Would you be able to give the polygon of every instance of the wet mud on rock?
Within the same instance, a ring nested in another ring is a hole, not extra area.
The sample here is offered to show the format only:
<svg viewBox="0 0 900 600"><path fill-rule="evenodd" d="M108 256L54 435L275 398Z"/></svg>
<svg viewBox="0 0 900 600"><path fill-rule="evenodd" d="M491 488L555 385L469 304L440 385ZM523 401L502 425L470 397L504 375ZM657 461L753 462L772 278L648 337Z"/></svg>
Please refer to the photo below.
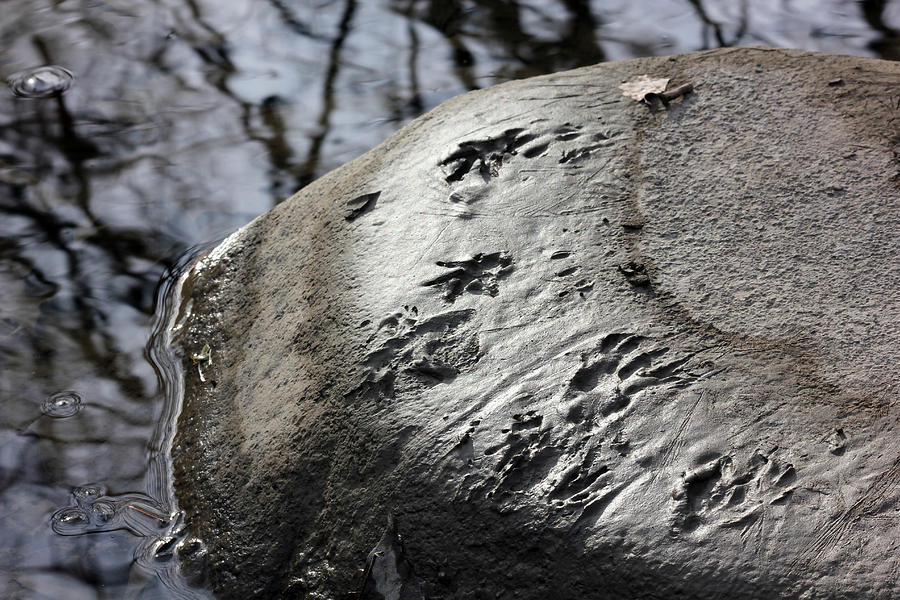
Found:
<svg viewBox="0 0 900 600"><path fill-rule="evenodd" d="M900 346L897 245L900 192L892 143L898 114L890 96L900 79L895 63L770 49L729 49L682 56L611 63L499 86L453 99L236 233L196 265L185 281L186 313L180 340L185 352L186 394L174 450L176 488L191 529L209 545L211 585L220 597L364 598L890 598L900 594L897 541L900 469L896 364ZM618 86L641 75L670 78L671 89L691 82L694 90L654 109L624 96ZM202 381L188 357L206 344L213 354Z"/></svg>

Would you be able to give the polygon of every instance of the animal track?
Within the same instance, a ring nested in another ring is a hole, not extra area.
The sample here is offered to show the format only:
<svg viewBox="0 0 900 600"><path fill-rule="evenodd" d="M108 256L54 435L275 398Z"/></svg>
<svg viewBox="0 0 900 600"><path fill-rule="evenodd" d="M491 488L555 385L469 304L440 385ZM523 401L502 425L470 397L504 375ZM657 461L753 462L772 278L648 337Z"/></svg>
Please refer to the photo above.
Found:
<svg viewBox="0 0 900 600"><path fill-rule="evenodd" d="M532 410L525 413L513 415L513 422L501 431L507 435L503 441L483 451L486 458L497 457L493 467L496 474L486 480L487 497L502 504L514 504L521 493L542 494L566 522L575 525L587 520L600 518L613 501L626 488L627 484L612 485L614 478L613 463L623 456L628 444L618 433L608 445L610 450L603 454L605 438L594 434L554 441L549 440L554 428L542 429L544 418L537 411Z"/></svg>
<svg viewBox="0 0 900 600"><path fill-rule="evenodd" d="M518 128L505 131L499 136L476 141L469 141L461 143L456 151L440 162L440 166L444 169L446 183L452 183L461 181L477 166L477 171L484 182L498 176L501 166L512 156L516 154L519 148L537 137L533 134L525 134L524 129Z"/></svg>
<svg viewBox="0 0 900 600"><path fill-rule="evenodd" d="M563 284L563 289L557 292L557 296L561 298L566 296L573 291L577 292L582 298L588 293L593 290L594 285L593 282L587 279L580 279L573 283L566 281L559 281L567 278L577 273L582 268L578 265L572 265L561 269L554 274L554 278L558 281ZM567 258L571 256L571 252L567 251L557 251L550 255L551 260L558 260Z"/></svg>
<svg viewBox="0 0 900 600"><path fill-rule="evenodd" d="M411 327L415 326L418 321L418 307L405 305L402 310L392 314L381 321L378 326L378 332L387 331L396 337L398 337L409 331ZM377 333L371 336L368 341L370 342L376 337Z"/></svg>
<svg viewBox="0 0 900 600"><path fill-rule="evenodd" d="M477 419L470 422L468 428L456 441L448 455L452 455L463 462L467 466L472 466L475 461L475 451L472 437L481 421Z"/></svg>
<svg viewBox="0 0 900 600"><path fill-rule="evenodd" d="M452 381L459 373L468 369L480 359L477 335L465 326L475 314L475 310L452 311L421 320L417 308L405 306L403 310L386 317L366 342L371 346L377 346L363 361L364 370L362 380L348 395L378 399L394 397L398 386L411 386L430 387Z"/></svg>
<svg viewBox="0 0 900 600"><path fill-rule="evenodd" d="M451 304L464 292L472 294L485 294L493 297L499 293L499 281L507 277L512 270L512 258L504 253L497 252L489 254L480 253L468 260L462 261L438 261L436 265L452 270L421 285L428 287L444 287L444 299Z"/></svg>
<svg viewBox="0 0 900 600"><path fill-rule="evenodd" d="M630 452L629 441L624 435L620 420L602 422L607 418L621 413L651 388L676 388L688 386L704 375L694 373L690 367L694 354L678 353L650 338L627 332L614 332L602 337L595 349L581 355L581 366L573 374L560 400L570 407L565 417L569 424L561 426L566 434L558 438L560 426L544 427L545 417L535 409L514 415L511 423L502 431L505 439L483 451L485 461L493 466L495 473L479 489L502 506L514 506L522 492L544 494L564 522L573 527L601 517L632 482L616 481L615 464Z"/></svg>
<svg viewBox="0 0 900 600"><path fill-rule="evenodd" d="M584 147L572 149L563 153L562 157L559 159L559 163L562 164L569 162L577 163L582 161L590 156L592 152L593 152L599 148L606 146L608 144L595 144Z"/></svg>
<svg viewBox="0 0 900 600"><path fill-rule="evenodd" d="M646 267L642 264L634 262L628 262L627 264L621 265L616 269L623 275L630 284L637 288L649 288L651 284L650 278L646 271Z"/></svg>
<svg viewBox="0 0 900 600"><path fill-rule="evenodd" d="M574 459L553 482L548 497L553 500L564 500L569 503L575 503L582 502L588 499L593 491L603 487L604 481L597 482L602 476L609 471L608 465L600 460L600 443L595 441L593 437L588 437L584 445Z"/></svg>
<svg viewBox="0 0 900 600"><path fill-rule="evenodd" d="M572 422L588 422L599 416L603 418L622 411L630 405L636 394L653 387L666 386L677 388L685 387L697 379L696 375L686 371L685 367L694 354L673 356L668 347L660 347L651 339L628 333L611 333L604 337L594 351L581 355L582 365L571 378L565 397L571 401L567 418Z"/></svg>
<svg viewBox="0 0 900 600"><path fill-rule="evenodd" d="M513 415L511 424L501 431L507 435L502 442L484 450L484 455L488 457L499 453L499 457L494 467L497 474L486 481L491 487L486 496L497 500L503 500L513 493L522 491L540 482L558 461L559 451L555 446L542 443L541 426L544 418L533 410L527 412Z"/></svg>
<svg viewBox="0 0 900 600"><path fill-rule="evenodd" d="M438 163L444 173L444 179L449 184L459 183L476 172L484 184L499 176L501 169L515 157L520 156L529 159L546 155L552 146L559 145L564 146L559 155L558 163L578 163L588 159L599 150L614 143L612 139L621 133L608 131L592 133L589 137L591 143L584 145L572 144L586 135L581 125L573 126L569 122L552 130L547 130L537 133L527 132L522 128L514 128L505 131L500 135L483 139L466 141L459 144L457 149Z"/></svg>
<svg viewBox="0 0 900 600"><path fill-rule="evenodd" d="M757 451L739 468L731 456L719 456L681 475L672 492L674 525L677 529L689 532L704 524L716 524L724 528L739 528L743 538L762 516L766 505L779 505L788 502L794 491L797 473L792 464L784 462L771 454L767 455Z"/></svg>
<svg viewBox="0 0 900 600"><path fill-rule="evenodd" d="M847 444L847 436L842 428L835 428L831 434L826 438L830 447L830 453L840 457L845 453Z"/></svg>

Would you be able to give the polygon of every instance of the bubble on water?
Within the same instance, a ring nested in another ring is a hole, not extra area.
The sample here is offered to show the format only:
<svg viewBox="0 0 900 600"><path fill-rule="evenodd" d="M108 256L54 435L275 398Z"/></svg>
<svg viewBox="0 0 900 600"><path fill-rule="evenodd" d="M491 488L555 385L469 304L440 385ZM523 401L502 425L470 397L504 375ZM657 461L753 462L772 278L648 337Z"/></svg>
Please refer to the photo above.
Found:
<svg viewBox="0 0 900 600"><path fill-rule="evenodd" d="M70 391L65 391L53 395L44 400L41 404L41 411L46 415L55 418L60 418L71 417L80 411L82 403L81 397L76 392Z"/></svg>
<svg viewBox="0 0 900 600"><path fill-rule="evenodd" d="M101 527L108 524L117 517L118 507L115 503L108 501L96 501L91 506L91 514L96 525Z"/></svg>
<svg viewBox="0 0 900 600"><path fill-rule="evenodd" d="M61 95L69 89L76 78L72 72L60 66L50 65L19 72L12 75L7 79L8 85L16 96L27 98L47 98Z"/></svg>
<svg viewBox="0 0 900 600"><path fill-rule="evenodd" d="M83 509L79 507L67 507L56 512L53 516L51 522L52 529L57 533L61 535L76 535L84 533L91 523L89 514Z"/></svg>
<svg viewBox="0 0 900 600"><path fill-rule="evenodd" d="M94 485L90 485L77 487L73 490L72 494L77 503L80 505L93 502L101 497L106 495L107 489L101 485L98 484Z"/></svg>

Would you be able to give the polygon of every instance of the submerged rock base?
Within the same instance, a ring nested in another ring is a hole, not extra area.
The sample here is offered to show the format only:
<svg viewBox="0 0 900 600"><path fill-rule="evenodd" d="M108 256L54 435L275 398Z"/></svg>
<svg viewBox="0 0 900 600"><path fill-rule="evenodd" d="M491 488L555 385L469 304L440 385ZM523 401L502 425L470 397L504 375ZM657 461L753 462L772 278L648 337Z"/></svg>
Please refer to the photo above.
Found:
<svg viewBox="0 0 900 600"><path fill-rule="evenodd" d="M202 258L185 279L179 338L185 356L186 392L174 450L176 489L190 526L209 546L211 587L222 598L730 598L895 598L900 596L900 405L897 370L900 357L900 64L752 47L612 63L506 84L456 98L416 120L374 150L312 184ZM683 90L670 98L656 91L640 103L619 89L644 75Z"/></svg>

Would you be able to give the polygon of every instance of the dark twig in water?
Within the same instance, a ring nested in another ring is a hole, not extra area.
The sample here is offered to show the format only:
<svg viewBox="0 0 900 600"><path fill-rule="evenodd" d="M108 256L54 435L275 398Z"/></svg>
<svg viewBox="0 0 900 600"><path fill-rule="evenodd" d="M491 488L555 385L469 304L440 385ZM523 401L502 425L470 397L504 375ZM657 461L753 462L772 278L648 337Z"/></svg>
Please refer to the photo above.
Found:
<svg viewBox="0 0 900 600"><path fill-rule="evenodd" d="M334 87L340 70L341 62L341 55L345 42L352 30L352 21L357 8L357 0L347 0L340 21L337 35L333 38L328 61L328 66L323 84L322 97L322 107L317 123L318 127L315 134L311 136L309 149L305 162L298 166L298 172L297 183L303 188L317 178L322 149L326 138L331 131L331 124L332 114L336 106L335 93Z"/></svg>
<svg viewBox="0 0 900 600"><path fill-rule="evenodd" d="M651 108L655 108L657 102L661 102L666 107L668 107L671 101L694 91L694 86L692 83L688 83L671 90L666 91L659 93L655 92L647 93L644 97L644 102L651 106Z"/></svg>
<svg viewBox="0 0 900 600"><path fill-rule="evenodd" d="M125 506L134 510L146 516L161 522L165 522L166 520L159 516L146 511L132 504L129 504Z"/></svg>

